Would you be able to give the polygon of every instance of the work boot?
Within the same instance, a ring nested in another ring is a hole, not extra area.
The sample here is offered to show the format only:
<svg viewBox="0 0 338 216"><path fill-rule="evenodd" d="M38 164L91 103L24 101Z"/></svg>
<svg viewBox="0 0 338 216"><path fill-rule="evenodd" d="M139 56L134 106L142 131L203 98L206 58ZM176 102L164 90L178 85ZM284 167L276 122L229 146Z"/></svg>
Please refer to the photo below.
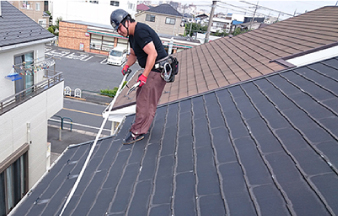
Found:
<svg viewBox="0 0 338 216"><path fill-rule="evenodd" d="M140 134L138 135L134 134L131 132L130 131L124 140L123 144L126 145L131 144L143 139L144 138L144 134Z"/></svg>

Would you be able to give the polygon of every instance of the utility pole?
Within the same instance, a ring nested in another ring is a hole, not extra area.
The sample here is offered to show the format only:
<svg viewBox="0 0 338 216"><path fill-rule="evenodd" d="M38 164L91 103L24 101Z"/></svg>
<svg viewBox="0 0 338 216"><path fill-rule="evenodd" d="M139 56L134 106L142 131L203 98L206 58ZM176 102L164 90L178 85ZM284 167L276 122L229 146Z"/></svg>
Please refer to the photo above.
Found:
<svg viewBox="0 0 338 216"><path fill-rule="evenodd" d="M191 31L193 22L191 22L190 25L189 37L191 37Z"/></svg>
<svg viewBox="0 0 338 216"><path fill-rule="evenodd" d="M257 11L258 3L257 4L255 8L254 12L250 25L250 31L252 28L253 24L256 12Z"/></svg>
<svg viewBox="0 0 338 216"><path fill-rule="evenodd" d="M213 3L211 9L209 20L207 31L205 37L205 43L209 42L209 39L210 31L212 23L214 12L216 5L217 1L213 1Z"/></svg>

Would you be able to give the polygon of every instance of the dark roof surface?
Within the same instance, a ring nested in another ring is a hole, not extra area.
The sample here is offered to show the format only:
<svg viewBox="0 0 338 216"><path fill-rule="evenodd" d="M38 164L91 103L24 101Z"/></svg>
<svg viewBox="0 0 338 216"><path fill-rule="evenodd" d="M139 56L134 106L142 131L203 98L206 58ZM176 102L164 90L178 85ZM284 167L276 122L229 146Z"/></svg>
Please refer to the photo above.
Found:
<svg viewBox="0 0 338 216"><path fill-rule="evenodd" d="M165 14L177 16L182 16L182 14L180 13L174 8L169 4L161 4L155 7L153 7L147 10L147 12L153 12L163 14Z"/></svg>
<svg viewBox="0 0 338 216"><path fill-rule="evenodd" d="M49 38L51 39L55 36L46 30L33 20L20 11L12 5L6 1L0 1L2 13L0 19L0 47L2 47L16 44L34 41Z"/></svg>
<svg viewBox="0 0 338 216"><path fill-rule="evenodd" d="M325 7L261 28L231 38L226 37L201 45L186 50L175 54L180 62L179 74L175 77L175 82L171 84L167 84L159 103L162 104L191 96L257 77L287 68L285 65L280 65L276 60L324 46L325 45L336 43L338 36L338 7ZM130 94L129 97L124 97L127 92L126 88L116 100L115 107L135 102L135 94ZM137 76L135 76L131 83L136 83Z"/></svg>
<svg viewBox="0 0 338 216"><path fill-rule="evenodd" d="M99 142L77 190L65 211L65 215L254 215L338 215L338 128L338 57L332 59L282 72L271 74L159 107L149 134L144 139L133 145L122 145L121 143L134 119L134 115L128 116L117 136L104 139ZM89 144L68 149L56 164L17 209L14 215L57 215L61 208L78 175L90 148Z"/></svg>

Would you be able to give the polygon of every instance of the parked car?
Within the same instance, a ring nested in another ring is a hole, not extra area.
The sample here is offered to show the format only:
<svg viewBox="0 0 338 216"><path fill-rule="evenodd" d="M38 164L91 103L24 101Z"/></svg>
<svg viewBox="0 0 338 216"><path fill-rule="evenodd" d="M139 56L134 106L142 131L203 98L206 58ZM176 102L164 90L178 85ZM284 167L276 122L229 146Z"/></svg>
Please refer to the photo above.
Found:
<svg viewBox="0 0 338 216"><path fill-rule="evenodd" d="M109 55L107 60L107 64L116 65L121 66L127 59L127 50L126 48L118 47L114 47L109 53Z"/></svg>

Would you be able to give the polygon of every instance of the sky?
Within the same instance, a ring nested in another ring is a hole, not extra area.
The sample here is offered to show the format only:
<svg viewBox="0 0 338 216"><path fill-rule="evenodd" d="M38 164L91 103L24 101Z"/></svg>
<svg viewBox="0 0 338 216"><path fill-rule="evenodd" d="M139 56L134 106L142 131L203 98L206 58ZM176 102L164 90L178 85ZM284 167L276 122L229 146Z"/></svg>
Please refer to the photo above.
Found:
<svg viewBox="0 0 338 216"><path fill-rule="evenodd" d="M335 6L338 1L336 0L327 1L313 0L302 0L298 1L286 0L282 1L260 0L261 1L244 0L249 3L244 3L244 1L237 0L218 0L216 8L216 12L231 13L244 14L243 9L244 8L248 11L252 11L252 13L248 12L247 15L252 16L255 9L255 5L258 4L258 5L266 8L260 8L257 9L257 13L264 15L278 16L279 15L281 19L285 19L289 18L294 14L298 15L303 13L317 9L324 6ZM180 0L181 4L193 4L198 6L203 9L208 13L210 13L212 2L212 0ZM275 11L268 10L267 8L277 10ZM281 11L288 14L280 13L276 11ZM158 3L158 1L153 1L154 3Z"/></svg>

